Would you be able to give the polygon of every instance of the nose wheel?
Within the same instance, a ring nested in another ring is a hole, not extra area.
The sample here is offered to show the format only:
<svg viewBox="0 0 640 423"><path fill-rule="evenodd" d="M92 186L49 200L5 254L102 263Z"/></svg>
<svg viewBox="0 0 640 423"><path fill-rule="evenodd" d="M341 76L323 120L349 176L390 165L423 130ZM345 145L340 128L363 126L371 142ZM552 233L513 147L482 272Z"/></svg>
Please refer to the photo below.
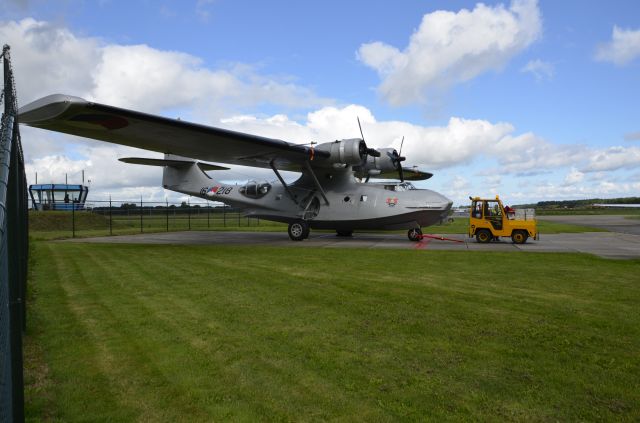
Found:
<svg viewBox="0 0 640 423"><path fill-rule="evenodd" d="M290 223L288 227L288 233L291 240L296 241L301 241L304 239L308 238L310 231L309 225L303 221L295 221L297 222Z"/></svg>
<svg viewBox="0 0 640 423"><path fill-rule="evenodd" d="M416 242L422 239L422 233L421 228L417 227L418 228L413 228L408 231L408 237L410 241Z"/></svg>

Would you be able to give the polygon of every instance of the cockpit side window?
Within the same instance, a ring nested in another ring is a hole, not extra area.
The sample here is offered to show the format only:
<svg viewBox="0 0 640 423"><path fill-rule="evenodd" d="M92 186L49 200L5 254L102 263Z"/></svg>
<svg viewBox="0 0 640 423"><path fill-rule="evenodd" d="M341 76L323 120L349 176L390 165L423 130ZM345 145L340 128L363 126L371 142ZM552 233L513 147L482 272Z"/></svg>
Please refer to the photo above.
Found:
<svg viewBox="0 0 640 423"><path fill-rule="evenodd" d="M253 199L261 198L269 192L271 188L271 184L267 182L263 182L249 181L244 186L240 187L239 192L243 195L249 198L255 198Z"/></svg>

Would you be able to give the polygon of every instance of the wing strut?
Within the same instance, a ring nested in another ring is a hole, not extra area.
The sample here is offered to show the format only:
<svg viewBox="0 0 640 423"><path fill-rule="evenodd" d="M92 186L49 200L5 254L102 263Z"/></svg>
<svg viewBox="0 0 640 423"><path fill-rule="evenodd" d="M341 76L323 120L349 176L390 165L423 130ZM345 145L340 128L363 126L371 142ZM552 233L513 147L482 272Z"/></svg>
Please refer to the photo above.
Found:
<svg viewBox="0 0 640 423"><path fill-rule="evenodd" d="M311 176L316 186L323 198L327 206L331 205L330 204L327 198L323 189L313 171L309 162L310 161L305 161L304 163L307 170Z"/></svg>
<svg viewBox="0 0 640 423"><path fill-rule="evenodd" d="M283 186L286 192L291 199L298 205L299 205L297 199L293 193L291 192L286 183L275 166L274 161L275 160L270 160L269 164L272 169Z"/></svg>

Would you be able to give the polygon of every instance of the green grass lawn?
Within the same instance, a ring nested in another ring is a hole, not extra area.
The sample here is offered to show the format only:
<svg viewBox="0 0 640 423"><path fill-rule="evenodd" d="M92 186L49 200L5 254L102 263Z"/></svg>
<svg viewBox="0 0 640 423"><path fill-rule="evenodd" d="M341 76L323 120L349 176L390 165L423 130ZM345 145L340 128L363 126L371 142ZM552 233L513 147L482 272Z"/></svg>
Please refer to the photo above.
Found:
<svg viewBox="0 0 640 423"><path fill-rule="evenodd" d="M30 212L30 236L35 240L51 240L69 238L74 235L72 229L75 224L75 237L90 237L114 235L128 235L141 233L141 221L140 216L122 214L112 216L111 227L109 217L88 212L79 212L72 216L69 212L49 211L47 212ZM286 232L287 224L263 220L242 218L238 213L227 213L225 217L221 213L211 214L208 218L205 212L189 216L185 214L170 215L167 222L167 217L162 215L143 216L142 223L142 232L147 233L160 232L171 231L199 230L220 231L275 231ZM544 221L538 221L538 228L542 234L597 232L605 230L582 226ZM424 233L441 234L463 234L468 232L468 218L456 218L451 222L424 228ZM406 231L394 231L398 233L406 233Z"/></svg>
<svg viewBox="0 0 640 423"><path fill-rule="evenodd" d="M35 240L50 240L70 238L74 235L73 229L75 225L75 238L115 235L128 235L141 233L141 226L144 233L164 232L169 231L203 230L218 231L287 231L287 225L280 223L256 219L248 219L237 213L211 213L208 217L206 212L194 213L190 216L186 214L170 214L168 218L164 215L144 215L141 222L140 216L134 214L114 214L110 220L109 215L102 215L84 211L73 214L68 212L52 211L45 212L30 212L29 218L31 238Z"/></svg>
<svg viewBox="0 0 640 423"><path fill-rule="evenodd" d="M617 261L576 254L518 254L393 250L351 250L248 247L104 245L32 242L28 335L25 342L27 417L33 421L285 421L318 420L368 421L427 420L541 421L614 420L640 420L640 286L637 279L640 261Z"/></svg>

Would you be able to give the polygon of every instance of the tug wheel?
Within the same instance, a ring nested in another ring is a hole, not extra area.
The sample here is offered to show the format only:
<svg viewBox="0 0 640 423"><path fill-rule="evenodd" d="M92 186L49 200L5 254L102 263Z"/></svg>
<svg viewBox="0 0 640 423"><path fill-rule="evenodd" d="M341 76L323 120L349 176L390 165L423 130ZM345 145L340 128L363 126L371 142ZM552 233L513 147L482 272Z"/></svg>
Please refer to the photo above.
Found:
<svg viewBox="0 0 640 423"><path fill-rule="evenodd" d="M407 235L408 235L409 240L412 241L416 242L422 239L422 232L420 228L413 228L409 230Z"/></svg>
<svg viewBox="0 0 640 423"><path fill-rule="evenodd" d="M303 221L295 221L297 222L290 223L288 227L288 233L291 240L296 241L301 241L309 236L309 231L310 233L309 227L307 223Z"/></svg>
<svg viewBox="0 0 640 423"><path fill-rule="evenodd" d="M493 237L490 231L486 229L481 229L476 232L476 238L477 242L482 243L489 243L493 238Z"/></svg>
<svg viewBox="0 0 640 423"><path fill-rule="evenodd" d="M513 232L511 237L514 244L523 244L527 242L528 236L527 232L526 232L522 230L518 230Z"/></svg>

